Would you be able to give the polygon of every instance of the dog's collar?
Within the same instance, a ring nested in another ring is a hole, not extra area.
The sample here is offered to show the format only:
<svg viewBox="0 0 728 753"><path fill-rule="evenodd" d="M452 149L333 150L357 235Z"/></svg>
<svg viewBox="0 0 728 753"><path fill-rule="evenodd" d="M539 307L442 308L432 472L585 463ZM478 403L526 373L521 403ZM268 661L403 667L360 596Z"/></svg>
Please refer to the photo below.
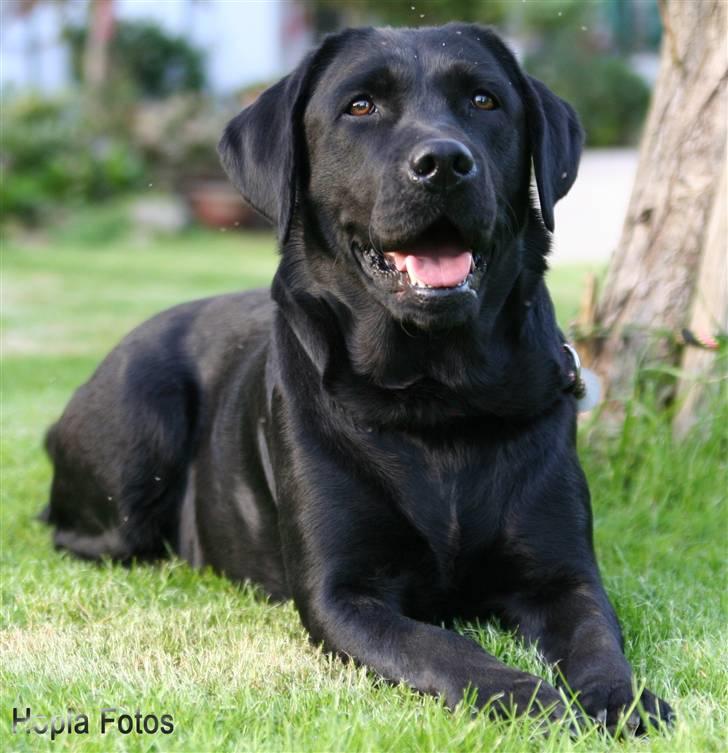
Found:
<svg viewBox="0 0 728 753"><path fill-rule="evenodd" d="M590 410L600 401L601 387L600 381L595 373L588 369L582 367L578 353L574 347L565 342L562 347L568 357L570 362L567 372L567 385L564 390L573 394L577 402L577 409L580 413Z"/></svg>

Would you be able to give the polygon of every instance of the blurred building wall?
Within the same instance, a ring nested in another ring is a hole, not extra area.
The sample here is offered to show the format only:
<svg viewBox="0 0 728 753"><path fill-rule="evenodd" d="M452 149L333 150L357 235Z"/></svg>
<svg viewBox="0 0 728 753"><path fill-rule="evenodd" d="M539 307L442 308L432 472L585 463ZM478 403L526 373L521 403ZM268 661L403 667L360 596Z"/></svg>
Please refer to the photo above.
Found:
<svg viewBox="0 0 728 753"><path fill-rule="evenodd" d="M19 15L20 4L3 0L0 4L0 83L4 91L33 89L48 92L58 91L68 85L70 78L70 55L60 36L63 25L63 10L60 5L48 3L41 4L27 14Z"/></svg>
<svg viewBox="0 0 728 753"><path fill-rule="evenodd" d="M206 52L208 81L213 92L225 93L247 85L276 78L297 62L310 44L312 36L306 15L302 8L291 0L114 0L115 18L125 20L152 20L170 32L184 37ZM34 89L50 93L62 90L72 84L69 54L62 39L64 22L83 23L88 3L84 0L60 4L42 1L27 13L20 13L20 3L9 0L2 0L0 15L0 81L4 89L24 90Z"/></svg>

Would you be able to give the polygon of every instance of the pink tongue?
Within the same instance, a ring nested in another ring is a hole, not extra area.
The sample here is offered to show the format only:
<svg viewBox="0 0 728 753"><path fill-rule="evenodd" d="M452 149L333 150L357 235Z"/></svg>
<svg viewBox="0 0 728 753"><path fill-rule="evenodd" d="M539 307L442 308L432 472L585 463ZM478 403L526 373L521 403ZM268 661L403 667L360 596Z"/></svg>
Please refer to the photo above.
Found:
<svg viewBox="0 0 728 753"><path fill-rule="evenodd" d="M472 263L472 253L468 251L458 251L450 248L440 250L436 253L425 255L405 254L398 252L393 253L396 266L401 271L407 270L411 283L425 285L436 288L453 287L464 281L470 272Z"/></svg>

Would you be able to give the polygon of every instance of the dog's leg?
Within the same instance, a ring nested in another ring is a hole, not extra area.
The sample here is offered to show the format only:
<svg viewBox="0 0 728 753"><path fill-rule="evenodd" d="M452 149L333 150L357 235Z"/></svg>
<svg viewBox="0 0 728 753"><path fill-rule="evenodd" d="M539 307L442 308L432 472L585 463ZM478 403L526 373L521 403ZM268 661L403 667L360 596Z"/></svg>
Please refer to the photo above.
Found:
<svg viewBox="0 0 728 753"><path fill-rule="evenodd" d="M107 356L90 380L76 392L60 419L47 433L46 448L54 466L49 505L42 517L56 528L53 544L86 559L111 558L122 561L164 558L169 548L177 547L180 507L185 493L190 459L194 449L200 391L194 365L173 343L165 348L138 336L129 343L124 342Z"/></svg>
<svg viewBox="0 0 728 753"><path fill-rule="evenodd" d="M510 618L519 625L520 631L529 639L537 642L548 661L557 663L570 689L578 694L579 703L589 715L605 723L608 728L614 728L623 712L631 707L635 699L632 670L623 653L622 637L617 618L599 581L595 579L583 583L564 587L550 602L518 600L518 606L509 608ZM672 722L673 712L669 705L645 688L639 699L642 709L652 724ZM647 729L639 713L633 713L627 721L628 728L643 734Z"/></svg>
<svg viewBox="0 0 728 753"><path fill-rule="evenodd" d="M475 693L475 705L480 709L491 700L493 713L545 713L551 719L559 718L564 712L560 694L540 678L507 666L486 652L473 641L451 631L405 617L384 600L345 589L334 593L322 594L315 598L315 612L308 611L305 621L314 641L323 643L326 650L352 658L393 682L405 682L418 691L442 697L449 708L454 708L468 690Z"/></svg>

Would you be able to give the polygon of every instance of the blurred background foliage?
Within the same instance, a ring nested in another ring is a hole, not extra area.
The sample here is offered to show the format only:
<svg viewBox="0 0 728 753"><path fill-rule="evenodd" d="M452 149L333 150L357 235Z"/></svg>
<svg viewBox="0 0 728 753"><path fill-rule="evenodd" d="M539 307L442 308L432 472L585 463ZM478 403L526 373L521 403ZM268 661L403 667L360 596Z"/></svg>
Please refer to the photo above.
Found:
<svg viewBox="0 0 728 753"><path fill-rule="evenodd" d="M211 87L206 74L206 53L187 40L147 20L114 19L106 44L104 73L100 81L89 81L87 60L94 35L94 10L106 8L113 13L113 0L91 0L86 15L66 23L61 35L69 50L74 85L62 93L45 94L35 91L4 91L0 161L5 176L0 189L3 229L49 225L68 208L101 201L151 187L178 195L191 216L209 224L250 225L257 221L225 184L214 147L225 120L271 81L263 81L223 96ZM311 43L333 29L355 24L430 25L458 19L496 25L518 53L526 68L576 107L586 128L588 146L601 147L635 144L649 99L649 84L638 71L640 56L653 56L659 42L659 19L655 0L573 0L514 2L508 0L312 0L295 4L304 15ZM50 0L19 0L18 13L26 13Z"/></svg>
<svg viewBox="0 0 728 753"><path fill-rule="evenodd" d="M116 23L109 47L110 66L108 86L126 88L126 95L151 99L164 98L180 92L200 91L205 87L204 54L183 38L169 34L153 23L145 21L121 21ZM69 26L63 31L71 47L73 72L77 83L83 83L83 59L88 37L88 28L80 26Z"/></svg>
<svg viewBox="0 0 728 753"><path fill-rule="evenodd" d="M99 201L140 186L146 168L140 153L123 127L112 130L99 130L97 124L87 118L84 106L79 97L44 98L37 95L30 95L8 103L3 109L2 163L12 178L0 181L0 201L6 219L13 218L28 224L37 224L49 219L51 208L60 204L74 205Z"/></svg>

